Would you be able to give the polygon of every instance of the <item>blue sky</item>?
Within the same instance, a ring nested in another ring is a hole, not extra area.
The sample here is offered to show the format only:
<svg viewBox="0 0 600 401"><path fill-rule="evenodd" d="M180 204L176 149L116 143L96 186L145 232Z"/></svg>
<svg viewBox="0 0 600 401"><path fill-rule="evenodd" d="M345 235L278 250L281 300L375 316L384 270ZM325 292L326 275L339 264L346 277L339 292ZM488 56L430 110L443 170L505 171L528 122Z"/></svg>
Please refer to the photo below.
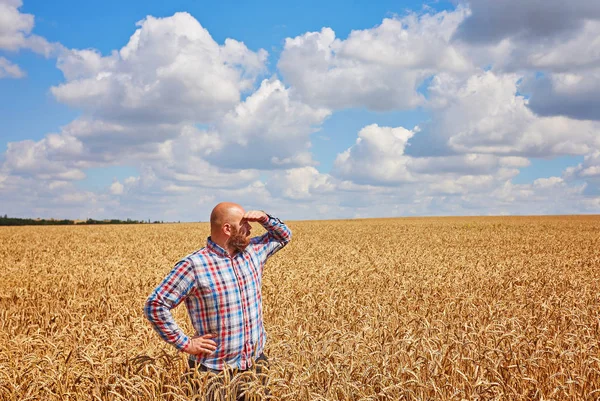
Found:
<svg viewBox="0 0 600 401"><path fill-rule="evenodd" d="M37 1L24 2L22 11L36 15L36 32L51 41L58 41L70 48L80 48L93 47L105 53L122 46L135 30L135 23L150 15L157 17L167 17L181 11L190 13L208 30L219 44L227 38L238 38L251 48L264 48L269 51L281 49L284 39L296 36L308 31L317 31L327 25L344 37L352 30L370 28L380 23L382 18L413 11L419 11L426 7L432 7L439 11L453 8L452 2L382 1L371 3L352 1L308 1L295 4L277 1L260 1L249 3L225 1L221 2L164 1L124 2L110 0L97 3L59 0L55 2Z"/></svg>
<svg viewBox="0 0 600 401"><path fill-rule="evenodd" d="M137 217L193 221L210 210L212 203L225 199L289 214L289 218L389 217L406 215L598 213L598 192L599 113L578 113L573 103L591 109L600 104L600 75L593 51L585 47L600 29L591 4L561 16L559 3L548 5L553 11L541 26L518 15L529 15L531 5L512 0L503 8L489 0L465 2L303 2L208 3L183 1L103 2L0 0L0 4L13 18L0 37L0 197L4 213L21 216L86 218ZM131 40L136 31L147 40L139 45ZM131 58L120 51L130 44Z"/></svg>

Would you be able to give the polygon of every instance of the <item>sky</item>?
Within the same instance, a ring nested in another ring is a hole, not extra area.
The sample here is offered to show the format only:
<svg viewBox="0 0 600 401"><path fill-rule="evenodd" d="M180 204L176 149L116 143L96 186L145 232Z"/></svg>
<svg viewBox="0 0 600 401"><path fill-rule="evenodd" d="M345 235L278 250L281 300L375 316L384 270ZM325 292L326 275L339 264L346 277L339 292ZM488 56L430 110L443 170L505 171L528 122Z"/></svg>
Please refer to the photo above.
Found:
<svg viewBox="0 0 600 401"><path fill-rule="evenodd" d="M340 2L308 1L294 4L272 1L247 3L174 1L84 2L78 1L0 0L0 214L16 217L95 219L112 218L175 221L207 221L212 208L220 201L231 201L290 220L417 216L482 215L600 214L600 2L595 0L547 1L498 0Z"/></svg>

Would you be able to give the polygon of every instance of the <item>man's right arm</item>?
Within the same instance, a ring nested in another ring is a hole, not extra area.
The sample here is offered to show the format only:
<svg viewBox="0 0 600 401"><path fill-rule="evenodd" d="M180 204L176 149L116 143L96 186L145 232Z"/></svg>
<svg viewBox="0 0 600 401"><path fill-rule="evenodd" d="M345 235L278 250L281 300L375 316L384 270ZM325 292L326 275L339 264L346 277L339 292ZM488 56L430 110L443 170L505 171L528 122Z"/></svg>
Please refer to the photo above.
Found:
<svg viewBox="0 0 600 401"><path fill-rule="evenodd" d="M144 313L154 329L161 337L165 341L182 351L190 345L190 339L179 327L171 314L171 310L181 303L196 285L193 263L189 260L183 260L176 264L176 265L156 289L152 293L148 298L145 304Z"/></svg>

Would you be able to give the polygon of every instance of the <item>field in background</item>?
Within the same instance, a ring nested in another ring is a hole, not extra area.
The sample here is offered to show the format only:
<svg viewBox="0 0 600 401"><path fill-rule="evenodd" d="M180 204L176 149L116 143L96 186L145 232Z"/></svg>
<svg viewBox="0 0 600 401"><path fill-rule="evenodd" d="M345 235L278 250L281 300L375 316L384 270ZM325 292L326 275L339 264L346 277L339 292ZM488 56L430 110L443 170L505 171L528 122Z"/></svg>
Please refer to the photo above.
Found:
<svg viewBox="0 0 600 401"><path fill-rule="evenodd" d="M566 217L444 218L387 219L289 223L294 235L292 242L267 263L263 287L272 397L285 400L463 400L591 400L600 398L600 216ZM209 229L208 224L169 224L162 225L0 228L0 400L116 400L185 399L184 356L162 342L142 316L143 301L179 258L204 245ZM175 310L177 321L191 333L183 304ZM206 386L210 378L201 375L198 379ZM259 394L265 389L255 386L250 391Z"/></svg>

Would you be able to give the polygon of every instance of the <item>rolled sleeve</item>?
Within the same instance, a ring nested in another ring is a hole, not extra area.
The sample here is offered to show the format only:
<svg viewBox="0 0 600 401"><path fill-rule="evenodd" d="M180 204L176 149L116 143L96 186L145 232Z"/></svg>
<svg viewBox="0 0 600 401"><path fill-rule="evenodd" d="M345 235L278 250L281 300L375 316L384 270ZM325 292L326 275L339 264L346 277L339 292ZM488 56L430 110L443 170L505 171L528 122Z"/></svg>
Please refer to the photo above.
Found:
<svg viewBox="0 0 600 401"><path fill-rule="evenodd" d="M144 314L154 329L164 341L174 346L179 350L184 350L188 345L190 341L189 337L179 328L172 315L171 310L180 304L194 288L196 284L193 262L187 260L183 260L178 263L147 299L144 308Z"/></svg>

